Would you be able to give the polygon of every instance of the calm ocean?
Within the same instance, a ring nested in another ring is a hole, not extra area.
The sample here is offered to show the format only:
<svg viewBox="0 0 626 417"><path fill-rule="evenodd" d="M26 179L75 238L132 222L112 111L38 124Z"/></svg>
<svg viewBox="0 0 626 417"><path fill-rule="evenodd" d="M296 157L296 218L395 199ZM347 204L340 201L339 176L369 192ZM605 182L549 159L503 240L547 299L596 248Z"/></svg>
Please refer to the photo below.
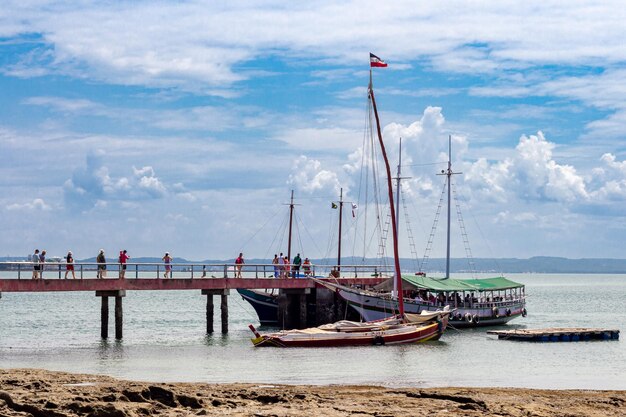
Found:
<svg viewBox="0 0 626 417"><path fill-rule="evenodd" d="M483 330L448 330L440 341L417 345L311 349L288 349L254 348L250 342L251 333L246 326L259 323L252 308L235 293L229 297L230 317L228 335L205 336L205 297L198 291L147 292L129 291L124 301L124 341L100 340L100 299L92 293L3 293L0 302L0 368L40 368L73 372L103 374L126 379L154 381L285 383L290 384L370 384L390 386L460 386L607 389L626 389L626 275L578 275L508 274L509 278L526 284L528 317L518 319L503 328L530 327L608 327L621 329L622 340L568 343L530 343L498 340ZM216 299L216 330L220 330L219 305Z"/></svg>

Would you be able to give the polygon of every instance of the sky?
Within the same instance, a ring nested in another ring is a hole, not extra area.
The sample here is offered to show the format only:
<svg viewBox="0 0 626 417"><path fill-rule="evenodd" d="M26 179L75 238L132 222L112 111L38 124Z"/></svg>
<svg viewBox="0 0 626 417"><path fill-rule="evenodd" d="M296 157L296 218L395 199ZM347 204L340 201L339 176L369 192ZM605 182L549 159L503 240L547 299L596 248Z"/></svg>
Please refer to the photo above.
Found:
<svg viewBox="0 0 626 417"><path fill-rule="evenodd" d="M364 176L361 160L367 160L369 53L374 53L389 64L372 72L385 145L395 174L402 137L402 199L400 221L400 248L402 257L445 256L445 207L439 209L448 152L448 137L452 138L453 179L465 232L459 226L456 203L452 209L452 257L464 257L469 249L474 257L519 258L541 256L625 258L626 232L626 11L621 2L548 1L446 2L315 1L305 2L251 1L86 1L4 0L0 18L0 255L24 256L39 248L59 257L71 249L77 259L93 257L102 247L111 258L124 248L132 256L162 256L165 251L189 260L249 258L266 258L287 250L286 225L292 189L295 205L293 251L308 257L336 256L338 210L330 208L341 192L346 203L342 228L343 256L375 256L379 248L374 226L365 226L378 210L383 230L388 208L377 209L365 196L374 178L384 185L384 168ZM438 226L431 244L429 236L439 210Z"/></svg>

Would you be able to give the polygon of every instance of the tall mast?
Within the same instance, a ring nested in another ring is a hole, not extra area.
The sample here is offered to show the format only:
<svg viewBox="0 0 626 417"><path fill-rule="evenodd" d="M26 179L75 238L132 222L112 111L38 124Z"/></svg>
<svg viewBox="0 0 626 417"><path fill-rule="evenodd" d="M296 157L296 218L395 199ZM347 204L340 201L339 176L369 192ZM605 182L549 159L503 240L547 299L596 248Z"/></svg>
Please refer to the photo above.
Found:
<svg viewBox="0 0 626 417"><path fill-rule="evenodd" d="M446 279L450 278L450 246L451 212L451 177L452 173L451 166L451 135L449 135L449 155L447 173L447 241L446 264Z"/></svg>
<svg viewBox="0 0 626 417"><path fill-rule="evenodd" d="M337 268L338 272L340 270L341 260L341 251L342 229L342 220L343 198L343 190L341 187L340 191L339 210L339 220L338 241L338 251Z"/></svg>
<svg viewBox="0 0 626 417"><path fill-rule="evenodd" d="M404 316L404 303L402 293L402 282L399 258L397 231L396 214L394 204L391 171L384 144L381 131L379 118L377 110L373 88L372 77L372 71L370 67L369 97L372 101L372 104L376 121L377 133L381 147L381 151L385 164L388 189L388 195L390 207L394 255L395 277L395 282L397 283L399 315Z"/></svg>
<svg viewBox="0 0 626 417"><path fill-rule="evenodd" d="M294 190L291 190L291 198L289 206L290 206L289 226L288 243L288 253L287 251L288 258L291 262L291 252L292 230L293 214L294 208Z"/></svg>
<svg viewBox="0 0 626 417"><path fill-rule="evenodd" d="M448 279L450 276L450 253L451 237L450 239L451 231L451 176L460 173L456 173L452 171L451 159L451 135L449 135L449 152L448 165L447 170L443 171L440 175L445 175L447 178L447 234L446 257L446 275L444 279Z"/></svg>
<svg viewBox="0 0 626 417"><path fill-rule="evenodd" d="M400 137L399 142L399 156L397 168L397 176L395 179L397 180L396 189L396 218L399 223L400 215L399 213L400 209L400 202L399 202L401 190L401 154L402 156L401 147L402 142ZM397 282L398 281L394 280L393 287L393 295L397 297ZM399 236L399 229L398 234Z"/></svg>

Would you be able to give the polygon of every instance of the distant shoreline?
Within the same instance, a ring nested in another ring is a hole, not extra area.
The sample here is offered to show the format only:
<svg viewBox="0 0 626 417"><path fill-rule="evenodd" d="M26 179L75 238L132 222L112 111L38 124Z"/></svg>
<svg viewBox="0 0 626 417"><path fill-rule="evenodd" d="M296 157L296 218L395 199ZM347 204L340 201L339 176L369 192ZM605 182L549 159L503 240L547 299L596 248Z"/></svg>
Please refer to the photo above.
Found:
<svg viewBox="0 0 626 417"><path fill-rule="evenodd" d="M37 369L2 369L0 373L0 415L16 416L25 414L53 416L103 415L120 417L142 415L231 415L324 416L373 415L432 415L441 413L453 415L484 416L562 415L565 409L569 415L583 415L592 417L621 415L626 404L626 391L564 390L543 390L516 388L389 388L370 386L338 385L322 386L254 384L151 383L121 380L105 376L56 372Z"/></svg>

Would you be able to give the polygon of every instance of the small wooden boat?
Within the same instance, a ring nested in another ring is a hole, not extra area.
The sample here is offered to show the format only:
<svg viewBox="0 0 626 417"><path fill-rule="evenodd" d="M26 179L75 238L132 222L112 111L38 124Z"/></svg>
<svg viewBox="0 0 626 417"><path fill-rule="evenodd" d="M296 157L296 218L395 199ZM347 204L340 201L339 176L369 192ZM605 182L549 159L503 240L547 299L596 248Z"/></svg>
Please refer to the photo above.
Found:
<svg viewBox="0 0 626 417"><path fill-rule="evenodd" d="M260 335L252 325L248 326L256 336L252 341L255 347L269 346L274 347L333 347L417 343L438 340L446 329L450 311L446 310L437 312L431 312L418 315L408 314L374 322L354 322L345 320L312 328L297 330L286 330Z"/></svg>

